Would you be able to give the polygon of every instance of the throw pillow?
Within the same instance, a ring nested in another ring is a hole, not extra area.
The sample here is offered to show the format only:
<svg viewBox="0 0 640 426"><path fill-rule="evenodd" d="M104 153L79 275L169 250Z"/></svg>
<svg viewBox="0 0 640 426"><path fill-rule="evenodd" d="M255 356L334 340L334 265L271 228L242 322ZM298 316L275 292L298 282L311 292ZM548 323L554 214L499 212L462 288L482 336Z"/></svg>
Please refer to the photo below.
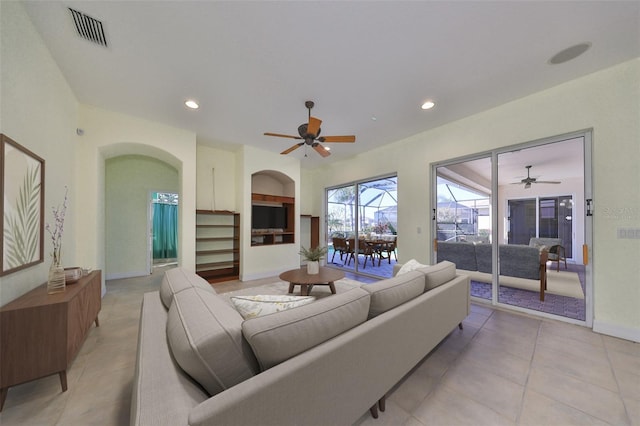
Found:
<svg viewBox="0 0 640 426"><path fill-rule="evenodd" d="M421 264L414 259L411 259L402 266L396 275L397 276L399 276L408 272L424 267L428 266L430 265Z"/></svg>
<svg viewBox="0 0 640 426"><path fill-rule="evenodd" d="M230 298L235 307L244 319L248 319L281 311L309 304L315 300L314 296L259 295L258 295L253 296L234 296Z"/></svg>

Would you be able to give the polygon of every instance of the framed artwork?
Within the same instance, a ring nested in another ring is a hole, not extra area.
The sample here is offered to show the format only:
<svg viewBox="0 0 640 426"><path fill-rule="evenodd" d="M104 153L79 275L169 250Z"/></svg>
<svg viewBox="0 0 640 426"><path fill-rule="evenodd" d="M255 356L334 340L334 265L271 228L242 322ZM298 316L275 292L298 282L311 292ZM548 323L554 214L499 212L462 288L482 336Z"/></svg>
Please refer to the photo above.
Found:
<svg viewBox="0 0 640 426"><path fill-rule="evenodd" d="M2 217L1 227L0 264L0 276L9 274L43 262L44 248L43 244L44 232L44 189L45 161L4 134L0 134L1 143L0 150L0 186L2 193L2 200L0 206L0 213Z"/></svg>

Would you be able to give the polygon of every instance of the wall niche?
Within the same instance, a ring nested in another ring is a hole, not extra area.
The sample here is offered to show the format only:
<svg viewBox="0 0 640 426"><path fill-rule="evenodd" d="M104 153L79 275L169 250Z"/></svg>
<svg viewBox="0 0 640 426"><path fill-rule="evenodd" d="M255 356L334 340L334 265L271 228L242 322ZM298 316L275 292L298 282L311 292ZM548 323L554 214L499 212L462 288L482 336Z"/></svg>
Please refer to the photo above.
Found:
<svg viewBox="0 0 640 426"><path fill-rule="evenodd" d="M295 244L295 183L290 177L280 172L272 170L262 170L251 175L252 192L251 229L251 246L262 246L278 244Z"/></svg>

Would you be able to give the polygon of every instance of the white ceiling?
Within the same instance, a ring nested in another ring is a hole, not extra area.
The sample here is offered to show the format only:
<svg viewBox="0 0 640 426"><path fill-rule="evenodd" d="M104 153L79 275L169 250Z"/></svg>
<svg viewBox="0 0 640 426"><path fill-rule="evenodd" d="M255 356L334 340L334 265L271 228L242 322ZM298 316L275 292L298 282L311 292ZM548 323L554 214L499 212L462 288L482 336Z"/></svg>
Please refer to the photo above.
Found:
<svg viewBox="0 0 640 426"><path fill-rule="evenodd" d="M196 133L198 143L229 149L245 144L280 153L296 141L265 136L264 131L297 135L297 126L307 121L306 99L317 102L312 114L323 120L322 135L356 134L356 144L331 144L332 155L324 160L311 149L301 166L311 167L371 149L640 56L640 2L604 2L370 1L25 1L27 11L80 102L176 126ZM109 47L99 47L77 36L68 6L103 22ZM582 42L591 42L592 48L572 62L549 66L548 59L561 50ZM182 103L188 98L195 98L202 106L196 111L187 110ZM434 99L437 107L427 112L419 108L426 99ZM302 158L305 150L299 149L290 154Z"/></svg>

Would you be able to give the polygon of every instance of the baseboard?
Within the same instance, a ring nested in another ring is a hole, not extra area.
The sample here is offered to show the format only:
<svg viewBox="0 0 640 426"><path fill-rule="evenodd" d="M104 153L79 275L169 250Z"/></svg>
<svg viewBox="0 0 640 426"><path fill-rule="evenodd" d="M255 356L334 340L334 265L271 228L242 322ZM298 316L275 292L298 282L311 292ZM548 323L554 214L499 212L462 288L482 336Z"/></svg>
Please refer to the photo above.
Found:
<svg viewBox="0 0 640 426"><path fill-rule="evenodd" d="M140 277L144 276L148 276L150 274L146 271L131 271L133 272L128 272L114 273L106 274L105 279L105 280L109 280L122 279Z"/></svg>
<svg viewBox="0 0 640 426"><path fill-rule="evenodd" d="M277 277L277 276L284 271L281 270L276 270L272 271L267 271L259 273L253 274L245 274L240 276L240 281L248 281L267 278L273 277Z"/></svg>
<svg viewBox="0 0 640 426"><path fill-rule="evenodd" d="M593 331L599 333L611 336L640 343L640 329L622 326L616 324L612 324L596 320L593 320Z"/></svg>

